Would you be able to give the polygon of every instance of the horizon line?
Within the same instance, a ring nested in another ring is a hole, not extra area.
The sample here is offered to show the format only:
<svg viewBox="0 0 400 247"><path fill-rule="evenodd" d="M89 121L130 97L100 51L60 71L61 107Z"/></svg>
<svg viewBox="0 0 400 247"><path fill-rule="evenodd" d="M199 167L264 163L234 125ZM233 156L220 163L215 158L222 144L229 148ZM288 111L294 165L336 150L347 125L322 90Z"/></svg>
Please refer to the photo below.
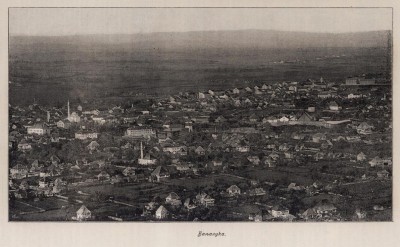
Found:
<svg viewBox="0 0 400 247"><path fill-rule="evenodd" d="M390 29L370 30L366 31L344 32L327 32L305 31L291 31L287 30L267 29L224 29L222 30L203 30L181 31L170 31L148 32L144 32L122 33L98 33L64 34L50 35L52 34L38 34L30 35L32 34L12 33L8 33L9 36L30 37L58 37L81 36L104 35L143 35L156 34L175 33L179 33L179 34L183 33L206 32L223 32L246 31L257 31L264 32L268 31L273 32L280 32L297 33L320 34L350 34L361 33L378 32L382 32L387 31L392 32L392 30Z"/></svg>

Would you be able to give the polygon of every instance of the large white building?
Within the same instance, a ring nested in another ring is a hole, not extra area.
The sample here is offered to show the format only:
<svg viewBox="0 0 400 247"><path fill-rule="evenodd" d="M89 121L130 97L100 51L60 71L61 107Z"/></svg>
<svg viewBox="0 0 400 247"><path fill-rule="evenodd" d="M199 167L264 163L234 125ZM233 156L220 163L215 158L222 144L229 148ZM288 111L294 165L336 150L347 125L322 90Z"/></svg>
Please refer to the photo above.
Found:
<svg viewBox="0 0 400 247"><path fill-rule="evenodd" d="M46 126L44 124L38 123L31 126L30 125L27 129L27 133L30 134L34 134L41 135L50 134L50 129Z"/></svg>
<svg viewBox="0 0 400 247"><path fill-rule="evenodd" d="M137 127L133 128L128 128L126 132L126 136L130 137L139 138L147 138L154 137L156 134L154 130L150 128L144 128Z"/></svg>
<svg viewBox="0 0 400 247"><path fill-rule="evenodd" d="M85 140L88 139L97 139L98 137L98 133L96 132L84 132L80 131L75 133L75 139Z"/></svg>

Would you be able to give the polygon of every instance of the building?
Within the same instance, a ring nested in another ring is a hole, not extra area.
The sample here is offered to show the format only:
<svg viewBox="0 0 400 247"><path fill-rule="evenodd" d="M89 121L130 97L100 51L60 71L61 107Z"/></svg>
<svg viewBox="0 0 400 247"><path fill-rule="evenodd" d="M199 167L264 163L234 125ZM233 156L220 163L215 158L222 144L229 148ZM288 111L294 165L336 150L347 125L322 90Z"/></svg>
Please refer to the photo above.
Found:
<svg viewBox="0 0 400 247"><path fill-rule="evenodd" d="M72 113L71 113L67 120L68 120L73 123L79 123L81 120L79 115L75 112L74 112Z"/></svg>
<svg viewBox="0 0 400 247"><path fill-rule="evenodd" d="M241 190L237 185L233 185L231 186L226 190L229 195L232 196L240 195L241 194Z"/></svg>
<svg viewBox="0 0 400 247"><path fill-rule="evenodd" d="M195 149L195 152L196 154L201 156L205 155L205 151L203 147L199 146Z"/></svg>
<svg viewBox="0 0 400 247"><path fill-rule="evenodd" d="M155 218L158 219L163 219L167 218L169 212L168 211L162 204L156 211L155 214Z"/></svg>
<svg viewBox="0 0 400 247"><path fill-rule="evenodd" d="M33 134L42 135L50 134L50 130L47 126L42 123L38 123L31 126L30 125L27 129L27 133L29 134Z"/></svg>
<svg viewBox="0 0 400 247"><path fill-rule="evenodd" d="M71 125L71 122L67 119L65 120L59 120L56 124L58 128L68 129Z"/></svg>
<svg viewBox="0 0 400 247"><path fill-rule="evenodd" d="M329 108L329 110L334 111L338 111L342 108L334 101L331 101L328 106Z"/></svg>
<svg viewBox="0 0 400 247"><path fill-rule="evenodd" d="M167 205L168 204L174 206L178 206L182 204L182 203L179 196L174 192L171 192L166 198L165 200Z"/></svg>
<svg viewBox="0 0 400 247"><path fill-rule="evenodd" d="M69 101L68 99L67 108L67 120L73 123L77 123L80 122L80 117L76 112L70 113L70 106Z"/></svg>
<svg viewBox="0 0 400 247"><path fill-rule="evenodd" d="M215 199L214 199L209 195L204 192L200 192L196 197L196 201L201 205L206 207L210 207L214 206L215 202Z"/></svg>
<svg viewBox="0 0 400 247"><path fill-rule="evenodd" d="M178 145L179 146L171 145L169 146L167 146L163 147L163 151L166 152L173 153L171 154L183 155L187 155L187 148L186 146L182 146Z"/></svg>
<svg viewBox="0 0 400 247"><path fill-rule="evenodd" d="M85 131L79 131L75 133L75 139L85 140L88 139L96 139L98 138L98 134L97 132Z"/></svg>
<svg viewBox="0 0 400 247"><path fill-rule="evenodd" d="M24 139L18 144L18 150L23 151L31 150L32 148L31 144L29 143Z"/></svg>
<svg viewBox="0 0 400 247"><path fill-rule="evenodd" d="M357 77L354 77L350 78L346 78L345 83L345 85L350 86L358 86L375 85L376 83L376 79L374 78L369 78Z"/></svg>
<svg viewBox="0 0 400 247"><path fill-rule="evenodd" d="M357 161L362 161L366 160L367 157L366 156L363 152L360 152L357 156Z"/></svg>
<svg viewBox="0 0 400 247"><path fill-rule="evenodd" d="M91 219L92 215L91 217L91 211L84 205L82 205L78 211L76 213L76 218L78 221L82 221Z"/></svg>
<svg viewBox="0 0 400 247"><path fill-rule="evenodd" d="M365 122L363 122L359 125L358 125L356 129L358 134L366 135L371 134L372 134L372 130L374 127Z"/></svg>
<svg viewBox="0 0 400 247"><path fill-rule="evenodd" d="M127 177L136 175L136 173L133 167L128 167L124 169L122 173L124 176L128 176Z"/></svg>
<svg viewBox="0 0 400 247"><path fill-rule="evenodd" d="M161 182L169 179L170 175L169 171L165 168L161 166L158 166L151 174L150 181L155 182Z"/></svg>
<svg viewBox="0 0 400 247"><path fill-rule="evenodd" d="M139 127L131 127L133 128L128 128L126 132L126 136L128 137L137 138L149 138L154 137L156 136L156 132L152 129L151 128Z"/></svg>
<svg viewBox="0 0 400 247"><path fill-rule="evenodd" d="M140 152L140 158L138 160L138 164L141 165L155 165L157 161L157 160L148 153L145 156L144 154L142 142L141 141Z"/></svg>

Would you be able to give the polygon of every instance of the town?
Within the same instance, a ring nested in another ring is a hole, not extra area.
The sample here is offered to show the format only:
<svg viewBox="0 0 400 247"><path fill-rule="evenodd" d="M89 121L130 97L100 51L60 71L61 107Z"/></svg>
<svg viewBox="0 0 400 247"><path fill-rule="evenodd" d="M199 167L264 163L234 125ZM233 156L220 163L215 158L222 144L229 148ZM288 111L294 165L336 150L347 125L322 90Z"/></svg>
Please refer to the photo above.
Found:
<svg viewBox="0 0 400 247"><path fill-rule="evenodd" d="M34 101L28 106L9 105L9 220L14 221L281 221L387 221L392 219L392 104L391 81L385 80L379 74L365 74L334 81L318 78L270 83L254 81L243 82L243 87L223 90L189 91L167 96L141 97L122 100L118 103L111 103L101 99L88 100L75 98L56 106L46 106Z"/></svg>

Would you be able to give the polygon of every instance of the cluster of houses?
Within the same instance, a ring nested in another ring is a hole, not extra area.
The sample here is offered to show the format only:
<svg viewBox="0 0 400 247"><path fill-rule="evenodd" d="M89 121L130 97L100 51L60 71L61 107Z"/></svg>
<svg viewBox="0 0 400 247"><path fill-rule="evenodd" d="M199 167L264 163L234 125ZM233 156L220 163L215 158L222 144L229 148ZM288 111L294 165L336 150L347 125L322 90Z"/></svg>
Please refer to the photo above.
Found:
<svg viewBox="0 0 400 247"><path fill-rule="evenodd" d="M390 180L392 163L391 153L381 153L373 148L378 145L391 146L391 92L385 88L361 88L344 86L339 83L328 82L322 79L300 82L285 82L244 87L218 91L188 92L146 100L137 105L117 105L98 108L87 102L75 106L76 110L71 113L70 102L66 102L66 108L46 107L35 103L26 107L10 105L9 135L10 162L9 166L10 190L19 200L33 197L61 195L69 188L99 184L152 183L163 184L174 179L188 179L194 177L204 177L210 174L229 174L246 167L254 169L279 169L283 166L304 166L310 164L343 162L350 167L370 167L368 175L364 170L359 174L352 175L354 181L371 179ZM172 206L179 206L190 210L199 207L209 208L214 206L216 200L208 194L200 193L194 198L181 198L175 193L171 193L163 203L152 203L145 207L145 215L151 214L157 219L167 219ZM271 217L291 220L295 218L310 219L333 219L337 216L335 206L324 204L307 210L300 216L290 214L287 210L278 210L273 206L266 211L268 216L257 213L251 218L257 221ZM233 185L221 193L227 198L243 194L239 186ZM262 187L253 187L244 193L248 196L263 196L269 193ZM84 206L76 219L91 218L89 210ZM338 171L338 177L351 177ZM354 148L342 149L343 144Z"/></svg>

